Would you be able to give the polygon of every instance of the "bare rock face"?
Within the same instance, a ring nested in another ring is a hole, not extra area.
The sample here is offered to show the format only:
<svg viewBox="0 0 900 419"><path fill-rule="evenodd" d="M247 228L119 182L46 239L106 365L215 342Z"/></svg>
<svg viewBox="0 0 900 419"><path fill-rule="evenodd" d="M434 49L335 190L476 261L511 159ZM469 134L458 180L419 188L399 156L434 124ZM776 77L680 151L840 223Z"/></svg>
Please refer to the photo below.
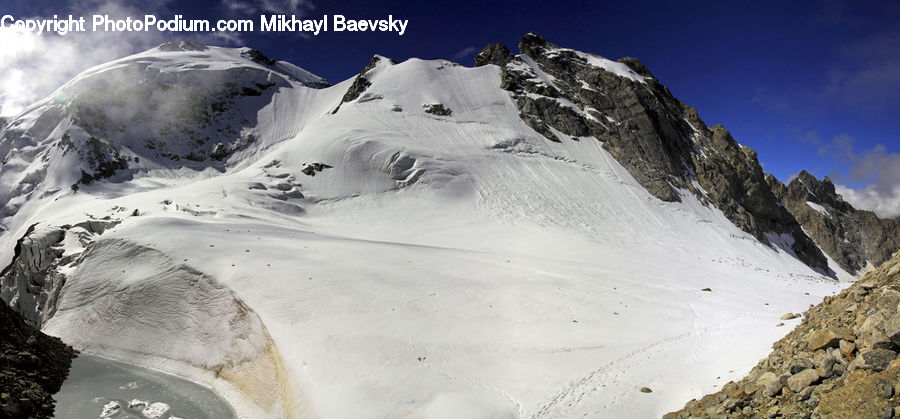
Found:
<svg viewBox="0 0 900 419"><path fill-rule="evenodd" d="M803 171L786 186L769 174L767 181L780 201L792 214L818 246L844 269L853 274L858 274L868 266L877 266L889 259L894 252L900 249L900 219L880 219L873 212L855 209L835 192L835 186L828 177L819 180L807 172Z"/></svg>
<svg viewBox="0 0 900 419"><path fill-rule="evenodd" d="M11 418L42 418L53 417L54 403L51 395L58 392L68 373L72 361L77 352L57 338L48 336L26 324L24 319L5 304L0 304L0 417Z"/></svg>
<svg viewBox="0 0 900 419"><path fill-rule="evenodd" d="M498 43L494 43L487 46L475 56L475 66L478 67L489 64L497 65L503 67L512 59L512 55L509 50L505 45Z"/></svg>
<svg viewBox="0 0 900 419"><path fill-rule="evenodd" d="M392 62L391 60L377 55L372 57L367 65L362 69L346 92L342 98L341 102L332 112L332 114L336 114L344 103L350 102L356 100L367 90L371 83L366 76L368 72L376 67L380 61L385 60L388 62Z"/></svg>
<svg viewBox="0 0 900 419"><path fill-rule="evenodd" d="M493 43L476 55L476 65L494 64L501 67L501 87L511 93L518 106L522 120L530 127L550 141L601 141L604 147L651 194L664 201L680 201L685 192L693 194L702 202L716 206L736 225L766 244L779 246L811 266L828 271L826 258L772 192L754 151L737 143L728 131L720 126L707 127L695 110L675 98L639 60L629 57L615 61L557 46L536 35L528 34L518 44L520 55L509 57L506 48Z"/></svg>
<svg viewBox="0 0 900 419"><path fill-rule="evenodd" d="M748 418L766 417L829 418L862 418L895 417L894 409L900 406L900 369L899 346L887 337L896 335L897 304L893 294L900 285L900 251L889 260L837 295L826 297L822 303L804 313L802 324L773 346L773 352L757 364L746 377L737 382L729 382L719 392L688 402L682 410L666 414L664 418L698 418L721 417Z"/></svg>

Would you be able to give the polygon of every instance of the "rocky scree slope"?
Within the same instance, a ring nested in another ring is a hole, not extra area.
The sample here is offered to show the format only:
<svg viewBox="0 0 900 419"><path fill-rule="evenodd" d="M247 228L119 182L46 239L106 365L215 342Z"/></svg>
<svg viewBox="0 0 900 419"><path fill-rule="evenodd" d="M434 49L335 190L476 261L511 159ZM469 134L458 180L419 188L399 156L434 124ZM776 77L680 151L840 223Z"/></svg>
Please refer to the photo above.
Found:
<svg viewBox="0 0 900 419"><path fill-rule="evenodd" d="M592 141L595 137L651 194L664 201L681 201L678 189L691 191L703 201L719 208L732 222L764 243L779 245L812 267L828 271L827 260L789 212L782 207L770 188L754 151L736 142L725 128L719 125L707 127L695 110L676 99L636 58L623 58L614 62L601 57L557 46L536 35L528 34L519 41L519 55L514 56L501 44L488 45L476 57L476 66L494 64L501 67L501 87L513 93L524 122L551 141Z"/></svg>
<svg viewBox="0 0 900 419"><path fill-rule="evenodd" d="M773 352L757 364L743 380L724 385L721 391L690 402L682 410L667 414L665 418L685 418L718 417L753 418L793 417L802 418L900 418L900 310L900 252L837 296L826 297L823 302L804 313L802 323L785 337L773 345Z"/></svg>
<svg viewBox="0 0 900 419"><path fill-rule="evenodd" d="M769 174L766 178L776 196L801 225L806 233L818 244L821 249L844 269L855 275L873 267L878 266L890 258L893 253L900 249L900 219L880 219L873 212L856 209L835 192L835 186L827 176L820 181L806 171L802 172L786 186Z"/></svg>
<svg viewBox="0 0 900 419"><path fill-rule="evenodd" d="M48 336L26 324L22 317L5 304L0 304L0 417L19 418L48 418L53 416L54 401L51 396L59 390L68 373L72 360L77 352L57 338Z"/></svg>

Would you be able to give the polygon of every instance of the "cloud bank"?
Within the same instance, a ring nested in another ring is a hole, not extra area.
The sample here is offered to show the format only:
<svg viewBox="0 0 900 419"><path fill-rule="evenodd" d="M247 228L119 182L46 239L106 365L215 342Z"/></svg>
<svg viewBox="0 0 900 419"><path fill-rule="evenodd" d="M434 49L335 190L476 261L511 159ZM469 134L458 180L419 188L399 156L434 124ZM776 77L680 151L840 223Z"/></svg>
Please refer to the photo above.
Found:
<svg viewBox="0 0 900 419"><path fill-rule="evenodd" d="M204 34L165 34L154 31L142 32L120 32L113 34L102 32L72 32L64 36L53 34L38 35L4 27L0 32L0 88L0 117L8 118L16 115L32 104L46 97L67 81L88 68L149 49L171 40L193 40L211 44L236 46L244 44L239 34L223 32ZM116 18L149 14L164 16L172 13L168 6L176 4L171 0L145 0L136 7L134 2L111 0L76 0L56 6L53 12L77 11L76 15L89 16L95 14L106 14ZM312 8L312 4L303 0L226 0L223 4L223 11L233 13L264 11L284 13L300 12ZM15 16L22 19L39 18L44 16Z"/></svg>
<svg viewBox="0 0 900 419"><path fill-rule="evenodd" d="M827 142L821 140L815 131L811 131L804 136L802 141L815 145L820 156L835 160L848 168L846 173L833 172L829 175L836 183L836 190L843 195L845 200L857 208L869 210L884 218L900 217L900 153L888 151L884 144L877 144L872 148L858 152L853 149L857 139L847 134L840 134ZM854 189L847 184L865 184L866 186Z"/></svg>

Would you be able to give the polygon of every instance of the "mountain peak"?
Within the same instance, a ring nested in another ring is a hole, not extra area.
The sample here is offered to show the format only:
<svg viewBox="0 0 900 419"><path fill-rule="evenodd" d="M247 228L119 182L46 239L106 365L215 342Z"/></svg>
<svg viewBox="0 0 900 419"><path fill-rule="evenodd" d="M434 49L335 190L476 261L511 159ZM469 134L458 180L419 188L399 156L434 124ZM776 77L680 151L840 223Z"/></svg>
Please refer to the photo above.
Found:
<svg viewBox="0 0 900 419"><path fill-rule="evenodd" d="M597 55L560 47L531 32L519 40L520 55L507 58L505 48L496 44L487 46L476 58L476 64L501 64L501 87L511 92L526 124L552 142L572 142L598 140L650 194L664 201L682 201L683 194L693 194L703 202L716 206L735 224L764 243L775 245L769 238L791 236L790 244L779 238L778 244L811 266L827 270L827 261L789 213L781 207L768 185L755 151L738 143L723 126L706 127L695 110L676 99L666 87L656 81L649 69L637 59L628 57L613 62Z"/></svg>
<svg viewBox="0 0 900 419"><path fill-rule="evenodd" d="M489 64L493 64L502 67L506 65L512 58L512 55L509 49L504 45L500 43L494 43L488 45L482 49L479 53L475 55L475 66L478 67Z"/></svg>

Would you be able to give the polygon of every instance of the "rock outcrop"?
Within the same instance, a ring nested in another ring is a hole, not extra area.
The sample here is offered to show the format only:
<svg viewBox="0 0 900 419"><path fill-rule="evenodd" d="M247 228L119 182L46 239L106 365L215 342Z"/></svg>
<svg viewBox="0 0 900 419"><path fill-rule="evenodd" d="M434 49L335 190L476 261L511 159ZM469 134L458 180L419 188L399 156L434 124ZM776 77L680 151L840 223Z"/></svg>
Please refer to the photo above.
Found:
<svg viewBox="0 0 900 419"><path fill-rule="evenodd" d="M827 260L790 213L782 207L766 181L766 177L753 150L740 144L721 126L707 127L695 110L674 97L639 60L630 57L612 61L594 55L559 47L536 35L528 34L518 44L520 55L512 57L506 48L493 43L476 55L476 65L501 65L501 87L511 92L518 105L522 121L551 141L601 141L604 147L649 192L663 201L681 201L683 190L694 194L703 202L715 205L735 224L765 244L780 246L809 265L827 272Z"/></svg>
<svg viewBox="0 0 900 419"><path fill-rule="evenodd" d="M690 402L682 410L667 414L664 418L771 418L775 417L808 418L900 418L900 314L900 251L889 260L844 291L825 300L805 313L802 323L784 338L774 344L772 353L757 364L744 379L726 384L721 391Z"/></svg>
<svg viewBox="0 0 900 419"><path fill-rule="evenodd" d="M72 361L77 352L57 338L48 336L27 325L22 317L4 304L0 304L0 417L13 418L53 418L54 405L53 394L58 392L68 373Z"/></svg>
<svg viewBox="0 0 900 419"><path fill-rule="evenodd" d="M351 102L358 99L368 88L372 84L367 77L367 73L373 69L383 60L387 60L387 62L392 62L391 60L381 56L375 55L370 60L364 67L356 77L351 85L345 93L341 101L332 112L332 114L336 114L344 103Z"/></svg>
<svg viewBox="0 0 900 419"><path fill-rule="evenodd" d="M895 251L900 250L900 219L880 219L873 212L856 209L836 193L834 183L827 177L820 181L804 170L786 186L769 174L767 180L778 199L793 215L807 233L825 253L838 263L845 270L853 274L857 274L869 267L877 266L888 260Z"/></svg>

